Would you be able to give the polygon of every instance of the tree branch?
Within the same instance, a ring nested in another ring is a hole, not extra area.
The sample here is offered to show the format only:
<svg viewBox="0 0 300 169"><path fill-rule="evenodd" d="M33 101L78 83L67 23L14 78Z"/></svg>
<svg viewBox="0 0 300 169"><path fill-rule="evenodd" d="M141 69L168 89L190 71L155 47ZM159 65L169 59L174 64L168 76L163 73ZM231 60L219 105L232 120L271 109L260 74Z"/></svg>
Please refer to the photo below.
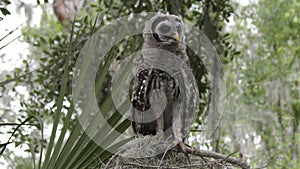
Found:
<svg viewBox="0 0 300 169"><path fill-rule="evenodd" d="M210 4L210 0L208 0L204 2L205 4L206 9L205 9L202 20L199 22L199 28L201 31L202 26L203 26L206 19L209 19L206 17L209 17L209 10Z"/></svg>
<svg viewBox="0 0 300 169"><path fill-rule="evenodd" d="M210 151L197 149L192 147L188 147L187 145L186 149L186 153L202 157L207 157L217 159L221 159L221 160L231 164L236 165L244 169L249 169L250 167L246 162L241 159L239 159L222 154Z"/></svg>

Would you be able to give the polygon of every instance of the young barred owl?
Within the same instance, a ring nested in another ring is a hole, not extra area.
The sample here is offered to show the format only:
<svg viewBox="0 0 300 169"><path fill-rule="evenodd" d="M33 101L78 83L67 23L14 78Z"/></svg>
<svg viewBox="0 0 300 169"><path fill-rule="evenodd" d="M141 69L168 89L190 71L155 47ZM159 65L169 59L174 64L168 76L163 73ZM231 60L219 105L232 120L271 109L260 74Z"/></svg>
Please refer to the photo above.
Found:
<svg viewBox="0 0 300 169"><path fill-rule="evenodd" d="M141 55L138 59L137 64L138 70L131 87L132 93L131 97L132 109L132 126L135 133L139 135L157 135L161 140L169 138L174 139L175 144L182 143L188 132L193 122L194 115L197 110L198 106L199 95L196 82L190 66L189 59L186 52L184 29L184 24L181 18L174 15L158 14L146 22L143 34L144 42Z"/></svg>

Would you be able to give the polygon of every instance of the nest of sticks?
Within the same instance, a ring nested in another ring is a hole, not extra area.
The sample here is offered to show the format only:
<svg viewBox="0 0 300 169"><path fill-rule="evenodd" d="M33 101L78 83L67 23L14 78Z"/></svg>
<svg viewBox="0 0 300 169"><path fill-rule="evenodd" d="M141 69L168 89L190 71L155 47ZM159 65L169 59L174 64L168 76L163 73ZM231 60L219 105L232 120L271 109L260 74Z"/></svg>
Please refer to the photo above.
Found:
<svg viewBox="0 0 300 169"><path fill-rule="evenodd" d="M178 146L172 147L172 141L170 140L159 141L155 136L147 136L143 137L139 137L130 142L123 147L120 151L110 158L110 159L105 165L101 165L100 169L139 169L150 168L169 169L181 169L185 168L188 169L197 168L201 169L214 168L227 168L227 169L236 167L245 169L249 169L249 166L243 159L235 158L230 155L226 155L218 153L212 151L202 150L197 149L190 146L186 145L184 153Z"/></svg>

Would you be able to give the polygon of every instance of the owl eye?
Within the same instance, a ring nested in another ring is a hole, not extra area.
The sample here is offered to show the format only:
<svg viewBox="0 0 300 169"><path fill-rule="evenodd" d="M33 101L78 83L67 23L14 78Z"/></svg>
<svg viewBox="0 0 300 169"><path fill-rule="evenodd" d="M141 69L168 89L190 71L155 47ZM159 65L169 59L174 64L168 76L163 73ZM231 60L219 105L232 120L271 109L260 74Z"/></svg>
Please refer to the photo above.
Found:
<svg viewBox="0 0 300 169"><path fill-rule="evenodd" d="M163 25L159 28L162 33L166 33L170 31L170 27L166 25Z"/></svg>

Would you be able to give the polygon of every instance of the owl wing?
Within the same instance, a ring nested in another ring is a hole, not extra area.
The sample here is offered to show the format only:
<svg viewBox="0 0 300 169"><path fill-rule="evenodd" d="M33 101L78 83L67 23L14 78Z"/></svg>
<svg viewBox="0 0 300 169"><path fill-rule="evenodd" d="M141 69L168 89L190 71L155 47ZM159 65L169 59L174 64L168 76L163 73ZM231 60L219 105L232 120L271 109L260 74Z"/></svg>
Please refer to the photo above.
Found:
<svg viewBox="0 0 300 169"><path fill-rule="evenodd" d="M179 87L176 83L174 78L169 74L159 69L152 68L148 69L145 69L137 73L137 74L132 83L132 96L131 100L132 104L132 115L133 123L132 123L134 131L138 134L146 135L150 134L154 135L160 132L168 130L172 125L172 121L174 114L174 108L172 109L173 105L177 104L180 105L180 96ZM178 126L182 126L181 122ZM163 119L160 118L163 117Z"/></svg>
<svg viewBox="0 0 300 169"><path fill-rule="evenodd" d="M184 121L184 126L183 130L184 136L188 136L187 135L192 125L195 120L198 111L199 101L199 95L198 86L195 78L191 69L187 69L189 70L183 73L184 77L186 77L185 80L186 81L185 86L186 100L184 101L186 105L185 108L185 109L182 114Z"/></svg>
<svg viewBox="0 0 300 169"><path fill-rule="evenodd" d="M174 105L173 112L174 110L173 126L173 130L175 139L182 141L185 139L195 119L197 113L199 102L199 95L197 83L191 69L188 65L183 65L180 75L179 73L176 78L178 83L180 87L181 102L175 104L181 104L179 105Z"/></svg>
<svg viewBox="0 0 300 169"><path fill-rule="evenodd" d="M143 71L145 72L138 72L132 81L130 87L131 85L131 89L132 117L132 126L135 133L138 134L146 135L151 134L155 134L155 127L153 123L142 124L145 118L150 119L154 117L144 117L146 116L150 116L153 114L146 113L144 112L150 108L150 105L147 93L148 81L149 77L148 72Z"/></svg>

